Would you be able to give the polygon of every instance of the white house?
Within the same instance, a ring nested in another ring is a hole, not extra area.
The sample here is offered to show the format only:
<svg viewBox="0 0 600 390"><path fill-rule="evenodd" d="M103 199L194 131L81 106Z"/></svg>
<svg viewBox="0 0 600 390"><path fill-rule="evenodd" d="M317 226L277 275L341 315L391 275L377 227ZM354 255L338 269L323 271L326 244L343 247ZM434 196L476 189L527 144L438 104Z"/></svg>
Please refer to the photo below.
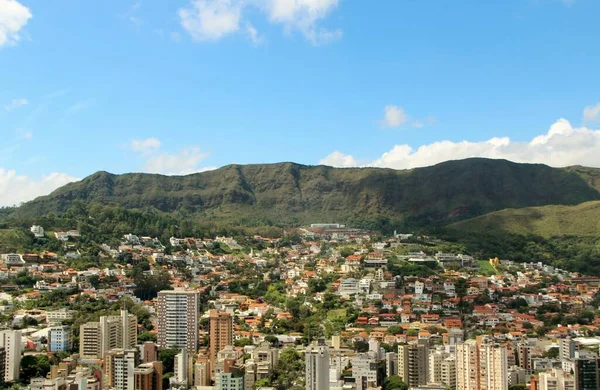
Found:
<svg viewBox="0 0 600 390"><path fill-rule="evenodd" d="M36 238L40 238L44 237L44 228L41 226L37 225L33 225L32 227L31 225L30 231L33 233Z"/></svg>

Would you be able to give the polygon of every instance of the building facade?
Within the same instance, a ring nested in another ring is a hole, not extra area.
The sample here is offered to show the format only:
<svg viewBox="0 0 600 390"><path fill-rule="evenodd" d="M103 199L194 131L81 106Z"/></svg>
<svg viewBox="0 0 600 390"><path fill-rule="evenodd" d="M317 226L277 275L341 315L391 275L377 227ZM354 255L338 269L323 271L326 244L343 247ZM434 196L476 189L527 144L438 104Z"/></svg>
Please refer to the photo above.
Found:
<svg viewBox="0 0 600 390"><path fill-rule="evenodd" d="M158 293L157 304L158 319L157 336L157 343L160 348L166 348L185 349L191 357L196 353L198 343L199 297L197 291L176 291L162 291Z"/></svg>

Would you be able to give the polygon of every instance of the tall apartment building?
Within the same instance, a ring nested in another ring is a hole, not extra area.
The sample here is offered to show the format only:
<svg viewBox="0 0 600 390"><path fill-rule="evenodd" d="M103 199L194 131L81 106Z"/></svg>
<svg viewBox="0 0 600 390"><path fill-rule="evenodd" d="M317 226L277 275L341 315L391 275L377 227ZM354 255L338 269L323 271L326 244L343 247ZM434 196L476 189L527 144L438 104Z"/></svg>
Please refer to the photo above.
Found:
<svg viewBox="0 0 600 390"><path fill-rule="evenodd" d="M307 347L305 354L305 374L306 390L327 390L329 387L329 354L328 347L324 345L311 345Z"/></svg>
<svg viewBox="0 0 600 390"><path fill-rule="evenodd" d="M457 344L456 353L456 390L508 390L508 375L507 352L506 347L497 344L489 343L478 344L474 339L461 344Z"/></svg>
<svg viewBox="0 0 600 390"><path fill-rule="evenodd" d="M72 341L70 327L68 326L58 326L50 328L48 335L48 352L63 352L71 350Z"/></svg>
<svg viewBox="0 0 600 390"><path fill-rule="evenodd" d="M5 330L0 332L0 348L4 348L5 352L4 378L5 382L12 382L19 379L21 356L21 332L17 330Z"/></svg>
<svg viewBox="0 0 600 390"><path fill-rule="evenodd" d="M442 384L452 389L456 387L456 357L452 355L444 359L444 360L441 364L441 384Z"/></svg>
<svg viewBox="0 0 600 390"><path fill-rule="evenodd" d="M575 353L578 349L577 342L568 337L563 339L559 339L559 359L564 360L572 359L575 357Z"/></svg>
<svg viewBox="0 0 600 390"><path fill-rule="evenodd" d="M360 353L356 355L351 359L352 367L352 377L355 379L357 390L361 390L371 385L374 387L378 385L378 360L373 352L367 353Z"/></svg>
<svg viewBox="0 0 600 390"><path fill-rule="evenodd" d="M163 372L163 367L162 362L158 361L150 362L143 363L134 369L135 390L162 390Z"/></svg>
<svg viewBox="0 0 600 390"><path fill-rule="evenodd" d="M428 355L429 353L427 344L421 343L414 343L416 344L400 345L398 348L398 374L403 381L410 387L416 387L428 384Z"/></svg>
<svg viewBox="0 0 600 390"><path fill-rule="evenodd" d="M131 349L135 347L137 343L137 316L130 314L125 310L122 310L119 316L101 316L98 322L89 322L80 326L80 355L83 360L87 360L102 359L107 352L113 349Z"/></svg>
<svg viewBox="0 0 600 390"><path fill-rule="evenodd" d="M104 377L105 385L116 390L138 390L135 386L135 368L137 364L137 351L134 349L122 350L124 349L114 349L105 353L104 364Z"/></svg>
<svg viewBox="0 0 600 390"><path fill-rule="evenodd" d="M143 343L140 347L140 358L143 363L150 363L158 361L158 346L154 342L148 341Z"/></svg>
<svg viewBox="0 0 600 390"><path fill-rule="evenodd" d="M398 370L397 353L393 352L387 352L385 355L385 373L386 377L397 375Z"/></svg>
<svg viewBox="0 0 600 390"><path fill-rule="evenodd" d="M4 347L0 347L0 383L2 383L6 382L5 378L6 362L6 350Z"/></svg>
<svg viewBox="0 0 600 390"><path fill-rule="evenodd" d="M157 304L158 319L157 336L157 343L160 348L168 348L185 349L189 356L195 355L198 343L198 326L199 294L195 291L174 290L176 291L162 291L158 293Z"/></svg>
<svg viewBox="0 0 600 390"><path fill-rule="evenodd" d="M506 347L496 344L482 344L479 349L480 359L480 370L481 382L480 386L481 390L508 390L508 376L507 353Z"/></svg>
<svg viewBox="0 0 600 390"><path fill-rule="evenodd" d="M231 315L215 310L209 310L209 357L211 365L211 371L214 371L217 361L217 354L227 346L233 345L233 320Z"/></svg>
<svg viewBox="0 0 600 390"><path fill-rule="evenodd" d="M532 361L533 353L533 347L523 343L517 344L517 361L519 367L526 370L529 374L533 373L533 365Z"/></svg>
<svg viewBox="0 0 600 390"><path fill-rule="evenodd" d="M466 342L457 344L456 345L456 390L479 390L479 349L477 344L473 339Z"/></svg>
<svg viewBox="0 0 600 390"><path fill-rule="evenodd" d="M600 386L598 375L598 362L597 355L588 351L578 351L575 353L574 366L574 373L576 388L576 390L591 390L595 389L598 390Z"/></svg>
<svg viewBox="0 0 600 390"><path fill-rule="evenodd" d="M442 382L442 364L446 358L451 355L443 349L438 349L430 352L428 358L428 383L441 384Z"/></svg>

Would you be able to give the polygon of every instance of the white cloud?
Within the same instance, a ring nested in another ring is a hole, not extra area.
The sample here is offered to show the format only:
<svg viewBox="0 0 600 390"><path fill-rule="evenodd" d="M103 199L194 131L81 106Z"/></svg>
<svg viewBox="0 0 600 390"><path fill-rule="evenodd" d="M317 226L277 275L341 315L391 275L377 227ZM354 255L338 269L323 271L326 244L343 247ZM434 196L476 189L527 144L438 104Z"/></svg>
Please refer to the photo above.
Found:
<svg viewBox="0 0 600 390"><path fill-rule="evenodd" d="M31 11L16 0L0 0L0 47L7 45L15 45L20 39L20 31L32 16Z"/></svg>
<svg viewBox="0 0 600 390"><path fill-rule="evenodd" d="M536 136L528 142L515 142L506 137L496 137L481 142L465 141L456 142L445 140L423 145L414 150L410 145L403 144L395 145L391 150L382 154L378 159L366 164L351 164L358 161L354 156L341 154L336 155L332 153L320 162L336 166L367 166L406 169L433 165L444 161L474 157L482 157L500 159L506 159L517 162L530 163L542 163L552 166L560 167L574 165L582 165L600 167L600 130L595 130L585 127L574 128L568 120L560 119L551 126L547 133Z"/></svg>
<svg viewBox="0 0 600 390"><path fill-rule="evenodd" d="M344 154L338 151L335 151L330 154L324 158L319 161L319 164L337 167L355 167L361 165L357 161L353 156Z"/></svg>
<svg viewBox="0 0 600 390"><path fill-rule="evenodd" d="M215 41L229 35L240 31L245 14L249 8L254 8L266 14L268 20L272 23L283 25L286 32L298 31L310 42L314 45L326 43L339 39L343 35L340 29L330 30L319 26L319 22L324 19L338 6L339 0L191 0L188 7L179 9L178 13L181 25L191 36L196 41ZM250 21L246 21L244 31L255 45L259 37L256 30Z"/></svg>
<svg viewBox="0 0 600 390"><path fill-rule="evenodd" d="M26 132L23 134L23 138L27 140L29 140L33 138L33 133L31 132Z"/></svg>
<svg viewBox="0 0 600 390"><path fill-rule="evenodd" d="M384 118L379 121L381 127L386 128L398 128L410 122L410 126L417 128L421 128L427 125L432 125L436 123L436 118L431 116L428 117L423 120L411 118L402 107L395 105L387 105L384 109Z"/></svg>
<svg viewBox="0 0 600 390"><path fill-rule="evenodd" d="M332 41L341 38L342 34L342 30L330 30L318 27L318 22L328 16L339 4L339 0L267 0L262 2L263 8L267 13L272 22L283 24L288 31L296 29L300 31L304 36L308 40L315 45Z"/></svg>
<svg viewBox="0 0 600 390"><path fill-rule="evenodd" d="M145 172L152 173L158 173L168 175L183 175L200 172L207 170L216 169L211 167L199 167L200 162L208 157L208 153L204 153L197 147L189 147L175 154L165 153L165 152L154 155L148 158L144 164L143 169Z"/></svg>
<svg viewBox="0 0 600 390"><path fill-rule="evenodd" d="M142 171L149 173L156 173L168 175L183 175L216 169L216 167L203 167L199 166L201 162L207 158L209 154L201 151L199 147L194 146L186 148L177 153L170 153L161 151L161 142L156 138L151 137L145 139L133 140L126 146L131 150L137 152L144 160Z"/></svg>
<svg viewBox="0 0 600 390"><path fill-rule="evenodd" d="M583 115L584 119L584 121L589 122L600 121L600 103L599 103L594 106L589 106L585 107Z"/></svg>
<svg viewBox="0 0 600 390"><path fill-rule="evenodd" d="M382 127L396 128L401 126L407 122L409 118L404 109L401 107L393 105L387 105L384 110L384 118L380 122Z"/></svg>
<svg viewBox="0 0 600 390"><path fill-rule="evenodd" d="M257 30L252 24L252 23L248 22L247 24L246 22L246 29L245 27L246 34L254 45L256 46L261 45L264 41L264 36L260 35Z"/></svg>
<svg viewBox="0 0 600 390"><path fill-rule="evenodd" d="M161 147L161 143L157 138L151 137L146 139L138 140L133 140L129 145L130 149L136 152L140 152L146 154L157 150Z"/></svg>
<svg viewBox="0 0 600 390"><path fill-rule="evenodd" d="M13 99L9 104L4 107L6 109L4 110L10 111L16 108L24 106L28 104L29 104L28 100L24 98L19 98L17 99Z"/></svg>
<svg viewBox="0 0 600 390"><path fill-rule="evenodd" d="M191 35L194 40L201 41L212 41L217 40L229 34L236 32L240 29L240 23L242 8L242 2L237 0L193 0L189 8L183 8L178 11L182 27Z"/></svg>
<svg viewBox="0 0 600 390"><path fill-rule="evenodd" d="M94 102L94 100L92 99L88 99L86 100L80 101L73 104L68 107L66 111L67 114L74 114L81 111L86 109L91 106Z"/></svg>
<svg viewBox="0 0 600 390"><path fill-rule="evenodd" d="M39 196L48 194L54 190L70 182L77 181L79 179L64 173L52 173L39 179L34 179L24 175L18 175L15 170L7 170L0 167L0 206L10 206L17 205L23 202L31 200Z"/></svg>

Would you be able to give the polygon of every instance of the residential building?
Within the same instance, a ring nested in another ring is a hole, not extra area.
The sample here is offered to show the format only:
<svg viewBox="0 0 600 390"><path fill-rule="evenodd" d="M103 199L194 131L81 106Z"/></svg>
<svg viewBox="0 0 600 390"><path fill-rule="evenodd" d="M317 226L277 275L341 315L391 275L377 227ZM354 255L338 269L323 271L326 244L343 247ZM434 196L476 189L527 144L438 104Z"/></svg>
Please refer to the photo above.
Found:
<svg viewBox="0 0 600 390"><path fill-rule="evenodd" d="M62 325L64 321L72 320L75 311L64 308L58 310L46 312L46 319L48 326L57 326Z"/></svg>
<svg viewBox="0 0 600 390"><path fill-rule="evenodd" d="M569 373L565 372L561 369L555 369L557 368L546 371L539 373L538 378L538 390L576 390L575 379L573 375Z"/></svg>
<svg viewBox="0 0 600 390"><path fill-rule="evenodd" d="M588 351L578 351L575 353L574 366L574 376L575 378L576 390L598 390L599 386L598 369L598 359L597 355Z"/></svg>
<svg viewBox="0 0 600 390"><path fill-rule="evenodd" d="M153 341L148 341L143 343L140 347L140 355L142 363L150 363L158 360L158 347Z"/></svg>
<svg viewBox="0 0 600 390"><path fill-rule="evenodd" d="M12 382L19 379L22 346L21 341L21 331L17 330L5 330L0 332L0 348L4 348L5 352L4 379L5 382Z"/></svg>
<svg viewBox="0 0 600 390"><path fill-rule="evenodd" d="M507 352L506 347L492 343L485 343L479 344L474 340L470 340L461 344L457 344L456 353L456 390L508 390L508 371Z"/></svg>
<svg viewBox="0 0 600 390"><path fill-rule="evenodd" d="M441 384L446 386L452 389L456 389L456 359L454 355L445 358L441 365Z"/></svg>
<svg viewBox="0 0 600 390"><path fill-rule="evenodd" d="M159 348L169 348L186 349L188 355L193 356L196 352L198 341L198 321L199 299L198 293L194 291L173 290L175 291L162 291L158 293L157 304L158 319L157 342Z"/></svg>
<svg viewBox="0 0 600 390"><path fill-rule="evenodd" d="M72 343L71 331L69 326L58 326L50 328L48 335L48 352L61 352L70 351Z"/></svg>
<svg viewBox="0 0 600 390"><path fill-rule="evenodd" d="M30 230L34 235L37 238L43 238L44 236L44 229L42 226L36 225L32 225L30 228Z"/></svg>
<svg viewBox="0 0 600 390"><path fill-rule="evenodd" d="M352 278L348 278L341 281L338 290L338 294L342 296L349 296L354 295L360 293L359 281L356 279Z"/></svg>
<svg viewBox="0 0 600 390"><path fill-rule="evenodd" d="M233 319L231 315L227 313L219 312L216 310L209 310L209 357L211 364L211 370L214 371L217 361L217 354L226 347L233 345Z"/></svg>
<svg viewBox="0 0 600 390"><path fill-rule="evenodd" d="M143 363L134 369L135 390L162 390L163 372L163 365L161 361L155 361L153 362L149 362Z"/></svg>
<svg viewBox="0 0 600 390"><path fill-rule="evenodd" d="M6 382L5 378L6 372L6 363L7 365L6 356L6 350L4 347L0 347L0 383L2 383Z"/></svg>
<svg viewBox="0 0 600 390"><path fill-rule="evenodd" d="M242 370L235 368L231 368L228 372L224 372L220 373L217 381L218 385L217 390L245 390L244 373Z"/></svg>
<svg viewBox="0 0 600 390"><path fill-rule="evenodd" d="M398 371L398 357L397 353L393 352L387 352L385 355L385 373L386 377L397 375Z"/></svg>
<svg viewBox="0 0 600 390"><path fill-rule="evenodd" d="M417 387L425 385L428 383L428 345L425 343L415 343L411 344L398 346L398 374L403 381L410 387Z"/></svg>
<svg viewBox="0 0 600 390"><path fill-rule="evenodd" d="M524 343L520 343L517 347L517 362L519 367L526 370L529 374L533 373L533 362L532 364L533 347Z"/></svg>
<svg viewBox="0 0 600 390"><path fill-rule="evenodd" d="M108 387L114 388L116 390L138 390L135 386L135 369L137 361L137 351L134 349L125 350L121 349L114 349L107 352L104 359L104 384Z"/></svg>
<svg viewBox="0 0 600 390"><path fill-rule="evenodd" d="M107 352L113 349L131 349L135 347L137 343L137 316L130 314L125 310L122 310L119 316L101 316L98 322L89 322L80 326L80 357L84 360L93 360L102 359Z"/></svg>
<svg viewBox="0 0 600 390"><path fill-rule="evenodd" d="M357 390L361 390L366 389L365 385L374 387L378 385L378 361L376 357L373 353L369 352L370 353L359 353L351 359L352 365L352 376L355 380Z"/></svg>
<svg viewBox="0 0 600 390"><path fill-rule="evenodd" d="M306 350L305 355L305 380L306 390L327 390L329 387L329 352L328 347L321 342L320 345L309 345Z"/></svg>

